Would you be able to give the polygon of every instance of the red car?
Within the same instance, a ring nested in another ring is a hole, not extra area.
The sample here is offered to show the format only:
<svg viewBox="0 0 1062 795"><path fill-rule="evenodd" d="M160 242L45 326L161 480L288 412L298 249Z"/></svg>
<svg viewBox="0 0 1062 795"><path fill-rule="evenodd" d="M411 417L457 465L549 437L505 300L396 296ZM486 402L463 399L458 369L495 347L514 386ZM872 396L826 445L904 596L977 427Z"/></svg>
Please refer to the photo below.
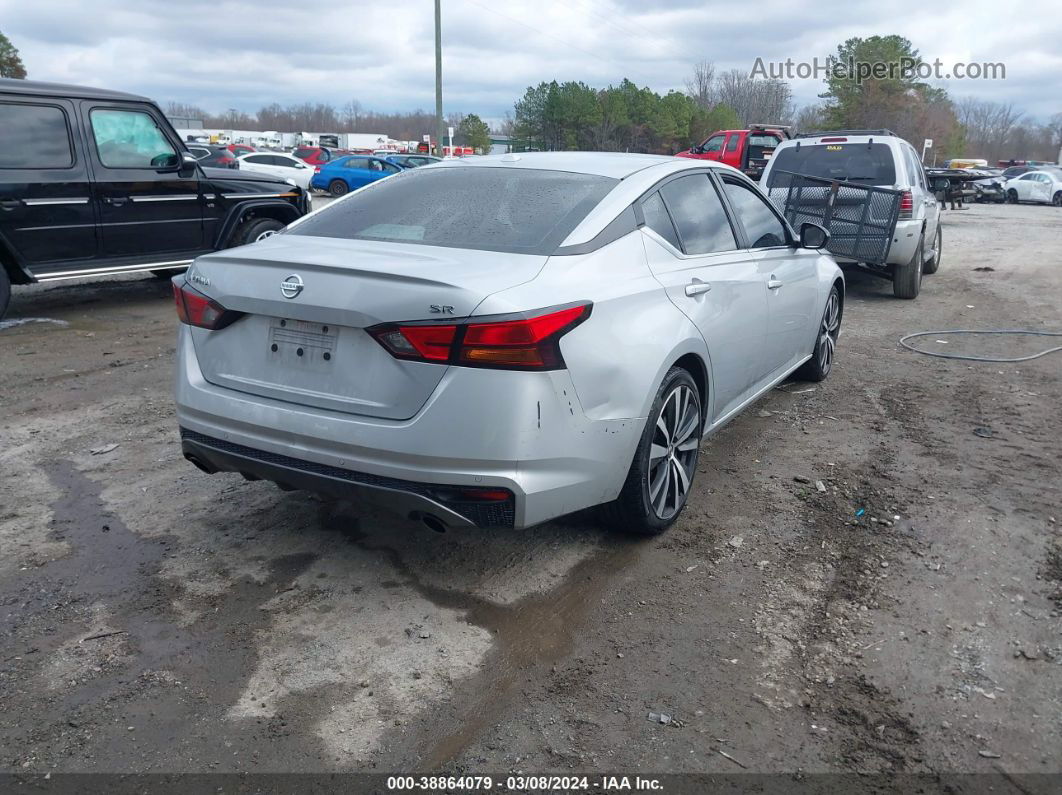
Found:
<svg viewBox="0 0 1062 795"><path fill-rule="evenodd" d="M687 151L678 153L678 157L713 160L724 163L740 170L753 179L759 179L768 161L779 143L790 137L787 127L780 125L750 125L750 129L718 131L714 133L703 142Z"/></svg>
<svg viewBox="0 0 1062 795"><path fill-rule="evenodd" d="M299 146L292 152L293 156L302 160L308 164L318 168L328 163L336 156L333 151L325 147L307 146Z"/></svg>
<svg viewBox="0 0 1062 795"><path fill-rule="evenodd" d="M245 154L255 153L257 151L253 146L242 144L231 144L227 147L233 154L235 158Z"/></svg>

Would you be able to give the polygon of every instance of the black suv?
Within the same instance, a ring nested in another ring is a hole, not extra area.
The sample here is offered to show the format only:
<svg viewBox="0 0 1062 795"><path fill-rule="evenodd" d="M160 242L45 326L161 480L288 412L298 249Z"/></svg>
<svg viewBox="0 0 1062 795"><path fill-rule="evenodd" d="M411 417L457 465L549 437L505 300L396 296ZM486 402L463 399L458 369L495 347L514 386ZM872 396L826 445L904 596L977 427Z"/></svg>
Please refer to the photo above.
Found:
<svg viewBox="0 0 1062 795"><path fill-rule="evenodd" d="M155 103L147 98L106 90L0 78L0 261L0 318L8 306L11 285L132 272L174 273L186 267L194 257L214 250L253 242L283 227L310 210L310 196L291 182L236 170L205 168L191 155Z"/></svg>

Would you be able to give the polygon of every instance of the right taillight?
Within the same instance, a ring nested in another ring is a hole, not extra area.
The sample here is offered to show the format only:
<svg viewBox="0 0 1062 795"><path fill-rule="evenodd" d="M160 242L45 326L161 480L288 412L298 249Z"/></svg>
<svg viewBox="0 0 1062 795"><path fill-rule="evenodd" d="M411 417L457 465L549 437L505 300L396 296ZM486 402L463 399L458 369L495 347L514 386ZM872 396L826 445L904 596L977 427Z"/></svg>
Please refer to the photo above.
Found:
<svg viewBox="0 0 1062 795"><path fill-rule="evenodd" d="M515 318L481 319L459 323L418 322L414 323L383 324L369 328L368 332L392 355L401 359L475 367L528 370L546 370L561 369L565 366L559 347L559 339L590 316L592 304L584 303L573 306L544 310L529 317Z"/></svg>
<svg viewBox="0 0 1062 795"><path fill-rule="evenodd" d="M172 285L175 302L178 316L181 322L193 326L213 330L217 330L225 327L242 317L243 313L226 309L215 301L190 287L186 281L175 280Z"/></svg>
<svg viewBox="0 0 1062 795"><path fill-rule="evenodd" d="M911 191L905 191L902 193L899 210L899 219L911 219L913 216L913 195Z"/></svg>

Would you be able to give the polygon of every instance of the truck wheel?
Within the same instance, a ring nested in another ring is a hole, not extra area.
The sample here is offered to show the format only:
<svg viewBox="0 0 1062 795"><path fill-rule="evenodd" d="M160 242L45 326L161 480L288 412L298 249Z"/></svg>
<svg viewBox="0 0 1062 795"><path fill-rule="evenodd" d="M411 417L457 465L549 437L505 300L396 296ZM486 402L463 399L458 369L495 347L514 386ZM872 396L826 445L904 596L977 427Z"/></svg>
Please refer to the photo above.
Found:
<svg viewBox="0 0 1062 795"><path fill-rule="evenodd" d="M334 179L329 184L328 189L330 194L334 197L339 197L344 195L349 192L349 187L345 181L338 179Z"/></svg>
<svg viewBox="0 0 1062 795"><path fill-rule="evenodd" d="M0 320L4 317L9 304L11 291L11 284L8 275L1 265L0 267Z"/></svg>
<svg viewBox="0 0 1062 795"><path fill-rule="evenodd" d="M663 532L675 522L685 506L697 471L697 461L703 426L703 417L698 388L688 371L680 367L672 367L667 373L654 401L619 498L602 507L603 518L619 530L641 535L655 535Z"/></svg>
<svg viewBox="0 0 1062 795"><path fill-rule="evenodd" d="M935 252L932 258L924 264L923 274L933 274L938 270L942 253L942 232L941 227L938 221L935 243Z"/></svg>
<svg viewBox="0 0 1062 795"><path fill-rule="evenodd" d="M234 238L234 245L244 245L256 242L284 228L284 224L276 219L268 218L252 218L242 224L236 231Z"/></svg>
<svg viewBox="0 0 1062 795"><path fill-rule="evenodd" d="M900 266L895 266L893 278L893 292L895 297L906 299L914 299L919 295L924 263L924 237L920 237L916 250L910 262Z"/></svg>

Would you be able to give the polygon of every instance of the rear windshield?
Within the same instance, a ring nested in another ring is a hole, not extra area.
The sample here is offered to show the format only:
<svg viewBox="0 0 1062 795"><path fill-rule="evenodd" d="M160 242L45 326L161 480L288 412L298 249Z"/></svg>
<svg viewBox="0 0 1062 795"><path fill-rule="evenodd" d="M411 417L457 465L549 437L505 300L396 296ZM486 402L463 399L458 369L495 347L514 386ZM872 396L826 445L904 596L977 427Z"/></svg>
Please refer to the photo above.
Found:
<svg viewBox="0 0 1062 795"><path fill-rule="evenodd" d="M478 167L451 167L409 170L383 180L327 208L293 227L290 234L350 239L375 240L527 254L551 254L586 215L619 181L611 178L565 172L512 168Z"/></svg>
<svg viewBox="0 0 1062 795"><path fill-rule="evenodd" d="M894 185L896 181L893 153L887 144L842 143L792 146L776 151L769 185L778 185L777 172L784 171L829 179L846 180L872 185Z"/></svg>

